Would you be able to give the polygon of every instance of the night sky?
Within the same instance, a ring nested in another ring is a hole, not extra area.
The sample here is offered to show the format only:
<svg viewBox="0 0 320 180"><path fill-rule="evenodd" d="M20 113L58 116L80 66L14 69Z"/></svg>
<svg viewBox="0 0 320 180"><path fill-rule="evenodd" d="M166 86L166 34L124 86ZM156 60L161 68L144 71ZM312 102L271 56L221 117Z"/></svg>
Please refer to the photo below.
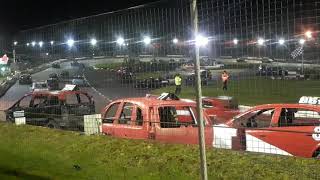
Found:
<svg viewBox="0 0 320 180"><path fill-rule="evenodd" d="M62 21L91 15L122 9L142 4L153 2L158 0L49 0L51 1L45 0L40 1L38 0L4 0L1 2L0 19L0 33L14 33L18 31L35 27L45 25Z"/></svg>

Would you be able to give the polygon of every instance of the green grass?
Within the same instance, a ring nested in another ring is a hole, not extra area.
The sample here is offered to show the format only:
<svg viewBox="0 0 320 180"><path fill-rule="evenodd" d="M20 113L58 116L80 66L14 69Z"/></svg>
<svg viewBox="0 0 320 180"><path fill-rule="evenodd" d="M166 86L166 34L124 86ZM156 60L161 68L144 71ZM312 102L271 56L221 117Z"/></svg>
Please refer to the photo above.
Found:
<svg viewBox="0 0 320 180"><path fill-rule="evenodd" d="M121 68L119 67L123 66L123 63L121 62L114 62L112 63L107 63L99 64L95 65L96 68L105 69L116 69L114 70Z"/></svg>
<svg viewBox="0 0 320 180"><path fill-rule="evenodd" d="M253 79L241 80L231 80L229 83L229 89L227 92L223 92L221 86L221 82L216 82L212 85L202 87L202 91L204 96L209 96L213 97L221 95L226 95L236 97L239 101L240 104L249 105L263 104L270 103L297 103L301 96L320 96L320 82L316 80L273 80L265 78L251 78ZM182 92L180 96L186 98L195 98L195 92L194 87L183 87ZM163 92L174 92L175 87L173 86L159 89L153 91L154 94L160 94Z"/></svg>
<svg viewBox="0 0 320 180"><path fill-rule="evenodd" d="M136 75L136 79L147 79L151 77L155 78L162 77L166 74L166 72L160 71L158 72L153 72L137 73Z"/></svg>
<svg viewBox="0 0 320 180"><path fill-rule="evenodd" d="M146 179L174 179L189 180L199 179L199 168L198 147L189 145L171 145L148 142L136 140L126 140L102 136L86 136L75 133L36 127L24 126L17 126L1 123L0 126L0 179L104 179ZM207 159L209 179L312 179L319 178L318 171L320 164L318 160L296 158L281 156L260 155L207 148ZM80 166L80 169L74 168L74 165Z"/></svg>

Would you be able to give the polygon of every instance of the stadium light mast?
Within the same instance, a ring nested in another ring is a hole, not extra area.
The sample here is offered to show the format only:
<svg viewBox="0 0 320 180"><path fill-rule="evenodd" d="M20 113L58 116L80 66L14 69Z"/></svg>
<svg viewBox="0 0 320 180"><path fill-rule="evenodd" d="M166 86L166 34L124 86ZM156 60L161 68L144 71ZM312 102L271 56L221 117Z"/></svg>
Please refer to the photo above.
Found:
<svg viewBox="0 0 320 180"><path fill-rule="evenodd" d="M299 44L301 45L301 52L302 50L301 55L301 72L304 76L304 45L306 40L302 38L299 40Z"/></svg>
<svg viewBox="0 0 320 180"><path fill-rule="evenodd" d="M203 120L202 101L201 79L200 74L200 46L198 46L196 41L195 48L195 59L196 61L195 66L196 80L197 78L196 87L196 93L197 109L197 113L198 127L199 146L200 154L200 163L201 161L200 169L201 179L204 180L208 180L207 171L206 153L205 144L204 124ZM205 37L200 38L198 34L198 17L197 0L190 0L191 6L191 16L195 39L201 44L205 45L208 43L208 39L204 38Z"/></svg>

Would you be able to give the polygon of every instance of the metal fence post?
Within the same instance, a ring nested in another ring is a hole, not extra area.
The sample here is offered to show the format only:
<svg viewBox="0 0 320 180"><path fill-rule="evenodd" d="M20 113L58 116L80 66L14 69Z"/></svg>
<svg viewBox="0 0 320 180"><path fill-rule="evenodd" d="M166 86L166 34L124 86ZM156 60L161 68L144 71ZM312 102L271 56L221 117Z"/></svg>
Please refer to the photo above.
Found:
<svg viewBox="0 0 320 180"><path fill-rule="evenodd" d="M196 86L197 107L197 117L199 125L198 131L199 137L199 143L201 166L201 179L203 180L207 180L208 178L207 173L206 152L205 147L204 126L203 118L202 105L202 94L201 87L200 66L200 59L199 55L200 51L199 46L195 45L195 56L196 60L195 67L196 79L197 77ZM191 0L192 4L191 9L192 24L194 29L193 36L197 36L198 32L198 17L197 4L197 0Z"/></svg>

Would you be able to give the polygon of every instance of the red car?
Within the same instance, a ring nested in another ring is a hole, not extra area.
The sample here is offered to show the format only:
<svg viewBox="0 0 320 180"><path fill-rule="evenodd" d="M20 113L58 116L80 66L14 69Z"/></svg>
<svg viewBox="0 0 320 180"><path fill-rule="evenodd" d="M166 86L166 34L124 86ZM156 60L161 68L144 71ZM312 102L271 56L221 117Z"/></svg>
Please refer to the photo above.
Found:
<svg viewBox="0 0 320 180"><path fill-rule="evenodd" d="M212 121L213 124L219 124L227 122L229 120L240 113L240 111L238 107L238 103L236 99L231 97L224 96L220 96L218 97L203 97L202 100L204 110L209 116Z"/></svg>
<svg viewBox="0 0 320 180"><path fill-rule="evenodd" d="M158 99L150 96L151 97L133 98L123 99L117 100L108 105L102 112L102 132L107 135L118 137L136 139L153 139L159 141L171 143L196 144L198 143L198 130L196 116L196 103L192 101L180 100L167 96L163 96ZM212 127L210 119L205 112L204 115L206 140L205 140L206 144L212 146Z"/></svg>
<svg viewBox="0 0 320 180"><path fill-rule="evenodd" d="M237 116L225 124L218 125L213 128L214 133L213 142L213 146L217 148L236 149L257 152L305 157L320 157L320 106L304 104L271 104L257 106Z"/></svg>

